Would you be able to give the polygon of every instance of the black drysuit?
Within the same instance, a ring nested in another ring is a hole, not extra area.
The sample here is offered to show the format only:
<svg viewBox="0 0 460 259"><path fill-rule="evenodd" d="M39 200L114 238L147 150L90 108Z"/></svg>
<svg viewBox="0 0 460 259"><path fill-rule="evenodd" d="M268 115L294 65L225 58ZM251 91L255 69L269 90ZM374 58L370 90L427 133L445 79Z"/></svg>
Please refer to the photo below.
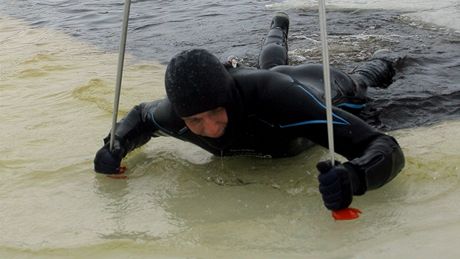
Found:
<svg viewBox="0 0 460 259"><path fill-rule="evenodd" d="M165 135L174 137L197 145L217 156L238 155L250 155L280 157L295 155L309 147L311 142L327 147L328 143L326 121L326 111L323 99L322 65L276 66L268 63L266 57L263 69L226 66L233 80L229 102L225 106L228 116L229 122L223 136L216 139L196 135L189 130L182 119L178 116L167 98L141 104L133 108L125 118L118 123L115 134L122 148L124 156L130 151L146 143L150 138ZM348 111L359 110L365 102L365 88L376 83L374 78L358 75L354 77L331 68L331 79L334 108L333 113L335 151L348 159L347 164L353 167L366 186L356 194L361 194L368 190L380 187L396 176L404 165L404 157L399 145L394 138L375 129ZM283 39L279 37L280 30L272 29L268 37L261 56L277 57L276 52L287 54L286 47L275 42ZM388 65L382 60L373 60L369 66Z"/></svg>

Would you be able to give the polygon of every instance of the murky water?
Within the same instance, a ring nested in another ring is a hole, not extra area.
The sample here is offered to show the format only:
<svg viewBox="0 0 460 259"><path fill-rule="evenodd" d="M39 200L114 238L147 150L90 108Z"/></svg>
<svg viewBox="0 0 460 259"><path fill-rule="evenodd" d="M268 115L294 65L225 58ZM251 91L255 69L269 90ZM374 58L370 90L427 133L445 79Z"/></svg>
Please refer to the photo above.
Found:
<svg viewBox="0 0 460 259"><path fill-rule="evenodd" d="M168 138L156 139L133 153L125 160L129 169L127 179L118 180L94 174L91 161L110 127L117 56L116 50L122 6L116 0L93 3L78 1L13 1L0 4L4 13L0 17L0 169L0 258L60 258L64 257L143 258L306 258L458 258L460 241L460 182L459 61L459 37L454 24L446 27L423 23L416 19L420 14L442 10L442 3L436 11L423 1L408 15L401 16L402 3L398 11L364 10L357 1L346 10L337 5L330 14L331 56L336 66L347 70L382 46L409 53L407 65L398 73L398 80L388 90L370 90L372 109L368 111L369 121L384 129L401 129L388 133L397 137L407 157L406 168L394 181L382 188L355 199L352 205L365 211L360 219L352 222L334 222L322 204L317 188L315 163L327 153L323 149L315 148L294 158L273 160L250 158L217 158L196 147ZM151 10L144 8L154 1L133 1L133 19L130 35L131 43L124 76L120 116L137 103L163 96L164 62L179 49L195 46L210 47L222 57L234 51L250 65L255 60L273 8L288 8L292 18L290 58L292 62L316 62L320 58L315 11L311 8L300 9L297 1L237 1L232 4L211 6L205 1L191 1L168 16L164 6L178 4L173 1L162 1L163 6ZM197 23L207 29L187 32L185 23L194 20L192 14L198 14ZM458 4L444 1L454 14ZM223 17L230 19L234 27L217 21ZM154 47L149 47L156 38L163 39ZM221 13L221 17L202 13ZM449 25L443 18L439 25ZM216 36L205 33L209 28ZM172 35L168 30L180 31ZM96 14L109 14L102 18ZM169 25L161 23L166 18Z"/></svg>

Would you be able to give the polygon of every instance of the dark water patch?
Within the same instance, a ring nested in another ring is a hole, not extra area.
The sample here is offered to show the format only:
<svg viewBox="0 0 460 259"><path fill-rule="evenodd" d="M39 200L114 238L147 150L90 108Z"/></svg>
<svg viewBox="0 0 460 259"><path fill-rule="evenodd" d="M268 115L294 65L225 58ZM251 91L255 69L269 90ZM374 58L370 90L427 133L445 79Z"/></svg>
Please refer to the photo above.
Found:
<svg viewBox="0 0 460 259"><path fill-rule="evenodd" d="M430 125L448 119L458 119L460 112L460 91L449 94L432 95L427 97L411 97L405 96L392 100L386 100L378 99L373 101L372 106L363 112L363 118L372 125L385 130L390 130L413 127L415 125Z"/></svg>
<svg viewBox="0 0 460 259"><path fill-rule="evenodd" d="M265 10L265 5L273 1L248 1L242 0L230 1L207 1L199 0L183 1L173 0L171 1L132 1L127 48L128 53L144 59L155 59L166 64L172 56L186 47L195 45L205 47L218 54L224 52L236 41L245 42L246 46L258 43L263 34L262 30L254 39L252 31L257 23L265 28L270 20L271 11ZM123 1L114 0L88 1L83 0L65 1L44 1L32 0L26 2L18 1L0 4L0 12L35 23L37 21L46 21L45 25L65 32L71 35L79 35L78 38L92 43L106 50L114 52L118 50L123 12ZM245 54L244 50L240 50L239 54ZM38 26L43 24L34 24Z"/></svg>

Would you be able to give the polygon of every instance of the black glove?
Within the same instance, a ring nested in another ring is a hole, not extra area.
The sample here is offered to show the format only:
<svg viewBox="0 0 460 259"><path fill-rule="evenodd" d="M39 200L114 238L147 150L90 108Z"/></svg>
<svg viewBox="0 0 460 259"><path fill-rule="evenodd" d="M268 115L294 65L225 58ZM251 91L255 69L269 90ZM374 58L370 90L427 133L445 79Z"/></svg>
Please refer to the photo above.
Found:
<svg viewBox="0 0 460 259"><path fill-rule="evenodd" d="M106 143L102 148L98 150L95 156L94 161L94 170L99 173L108 174L118 174L120 171L120 164L123 157L123 150L118 140L115 139L113 149L114 150L110 151L110 144Z"/></svg>
<svg viewBox="0 0 460 259"><path fill-rule="evenodd" d="M352 166L346 163L341 165L337 160L335 166L331 166L331 161L322 161L317 164L317 168L321 174L318 175L319 185L319 189L322 196L325 207L331 210L338 210L346 208L351 204L353 198L353 194L362 194L361 181L357 173Z"/></svg>

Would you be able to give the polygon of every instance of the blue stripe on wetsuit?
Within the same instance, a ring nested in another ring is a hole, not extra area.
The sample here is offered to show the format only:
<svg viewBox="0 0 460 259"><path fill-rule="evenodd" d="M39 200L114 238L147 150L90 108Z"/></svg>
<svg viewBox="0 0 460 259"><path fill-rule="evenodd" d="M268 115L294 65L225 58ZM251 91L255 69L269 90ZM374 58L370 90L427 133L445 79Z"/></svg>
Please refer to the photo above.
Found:
<svg viewBox="0 0 460 259"><path fill-rule="evenodd" d="M367 105L363 104L358 104L346 103L342 103L338 105L335 106L340 107L345 107L355 109L362 109Z"/></svg>
<svg viewBox="0 0 460 259"><path fill-rule="evenodd" d="M280 128L285 128L298 126L316 124L326 124L328 120L306 120L308 121L303 121L284 125L280 125ZM350 123L346 120L339 116L333 113L332 116L333 116L333 124L344 125L350 125ZM296 85L301 89L309 96L319 105L326 110L326 106L311 93L310 92L299 85ZM335 120L334 119L337 119L337 121Z"/></svg>

